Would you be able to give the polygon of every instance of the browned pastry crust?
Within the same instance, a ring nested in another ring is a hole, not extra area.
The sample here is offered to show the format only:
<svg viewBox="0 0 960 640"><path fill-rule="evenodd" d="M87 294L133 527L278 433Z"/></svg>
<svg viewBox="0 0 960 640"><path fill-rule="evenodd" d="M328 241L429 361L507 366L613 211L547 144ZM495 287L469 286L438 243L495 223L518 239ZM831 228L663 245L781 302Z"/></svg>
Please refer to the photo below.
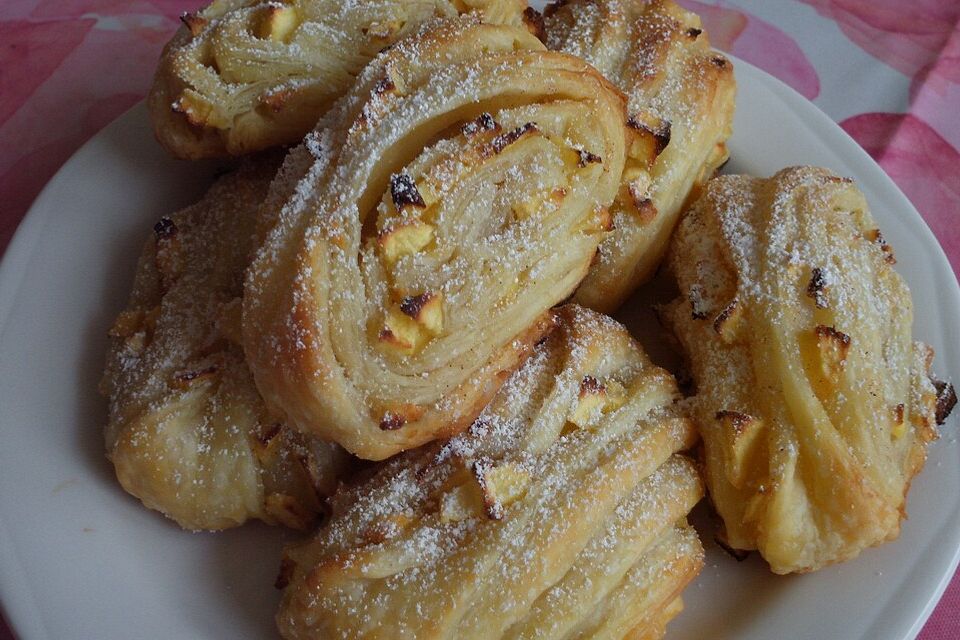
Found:
<svg viewBox="0 0 960 640"><path fill-rule="evenodd" d="M186 159L245 154L279 145L298 143L334 101L347 91L364 65L382 49L415 31L424 22L439 16L450 17L473 11L489 22L519 25L525 22L523 0L366 0L362 2L335 0L216 0L201 10L183 17L184 24L163 51L148 102L157 138L172 154Z"/></svg>
<svg viewBox="0 0 960 640"><path fill-rule="evenodd" d="M142 253L129 303L112 327L106 370L101 387L109 399L109 420L105 432L107 454L114 464L119 481L127 491L189 529L223 529L253 518L298 528L308 528L320 511L322 497L334 489L347 457L338 447L299 436L268 412L255 388L240 345L242 277L251 249L257 211L279 161L265 158L219 179L200 202L158 222Z"/></svg>
<svg viewBox="0 0 960 640"><path fill-rule="evenodd" d="M698 474L691 460L675 453L696 441L693 427L677 408L678 391L671 376L651 363L622 326L601 315L572 305L558 310L558 326L496 396L467 433L393 458L370 481L335 495L331 520L312 540L288 548L279 581L285 589L277 621L284 638L303 640L317 638L515 639L661 637L667 621L680 611L679 594L702 566L703 552L695 532L686 525L686 514L703 494Z"/></svg>
<svg viewBox="0 0 960 640"><path fill-rule="evenodd" d="M912 307L909 288L893 268L893 253L874 223L862 194L851 181L822 169L799 167L784 170L767 179L731 175L714 179L680 225L672 244L668 262L677 277L681 296L664 312L690 359L696 390L694 406L704 441L706 477L712 501L725 523L725 542L735 549L758 549L776 573L808 571L856 556L864 548L897 538L905 511L905 498L912 478L924 464L927 443L936 437L938 390L928 377L933 350L911 339Z"/></svg>
<svg viewBox="0 0 960 640"><path fill-rule="evenodd" d="M623 165L640 134L628 127L623 95L586 63L566 54L549 52L526 30L463 19L432 24L372 61L354 88L289 157L265 209L265 219L276 221L249 273L244 304L245 350L263 397L301 430L335 441L362 458L379 459L465 429L551 324L549 309L570 295L584 276L609 223L606 209L616 194Z"/></svg>
<svg viewBox="0 0 960 640"><path fill-rule="evenodd" d="M550 5L545 12L546 41L551 49L572 53L590 62L627 94L633 125L657 138L657 157L651 168L627 165L619 198L612 208L613 230L601 246L599 258L575 295L576 302L607 313L616 309L641 284L652 276L666 251L670 237L685 205L728 158L725 142L731 133L736 83L730 61L712 49L699 17L669 0L570 0Z"/></svg>

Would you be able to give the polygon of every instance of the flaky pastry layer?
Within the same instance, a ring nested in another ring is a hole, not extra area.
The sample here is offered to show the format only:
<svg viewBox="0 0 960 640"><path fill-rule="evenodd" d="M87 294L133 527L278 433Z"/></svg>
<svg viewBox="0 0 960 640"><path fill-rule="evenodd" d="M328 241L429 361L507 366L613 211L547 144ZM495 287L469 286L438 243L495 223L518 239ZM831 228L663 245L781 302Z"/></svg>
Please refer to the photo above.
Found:
<svg viewBox="0 0 960 640"><path fill-rule="evenodd" d="M298 143L336 99L346 93L366 63L384 48L412 33L428 20L472 12L493 23L522 25L526 3L521 0L367 0L360 2L337 0L217 0L195 13L183 15L184 25L163 51L148 102L158 140L175 156L192 159L249 153L278 145Z"/></svg>
<svg viewBox="0 0 960 640"><path fill-rule="evenodd" d="M612 230L601 246L598 259L574 297L575 302L603 312L615 311L640 284L651 278L664 255L683 208L728 157L725 143L731 134L736 89L731 61L712 49L699 17L669 0L566 0L549 5L545 13L546 38L549 48L577 55L591 63L628 95L632 126L656 137L656 158L649 169L628 162L617 201L612 208Z"/></svg>
<svg viewBox="0 0 960 640"><path fill-rule="evenodd" d="M496 396L466 434L394 457L370 480L334 496L332 519L312 540L287 548L279 582L285 589L277 623L285 638L589 638L661 637L666 622L679 611L678 595L703 565L702 549L695 533L686 524L686 515L703 493L694 463L677 453L697 439L692 425L678 409L674 378L651 363L623 327L608 318L573 305L559 309L557 327Z"/></svg>
<svg viewBox="0 0 960 640"><path fill-rule="evenodd" d="M586 63L566 54L550 52L524 29L483 24L473 17L431 24L372 61L351 91L287 159L263 213L273 226L251 269L244 299L244 346L256 380L269 405L285 412L299 429L337 442L360 457L377 460L465 429L551 324L549 309L569 296L584 276L610 221L606 208L614 198L627 156L642 150L641 135L628 127L623 96Z"/></svg>
<svg viewBox="0 0 960 640"><path fill-rule="evenodd" d="M106 370L101 387L109 402L109 418L105 433L107 453L125 490L189 529L224 529L254 518L304 529L315 521L323 497L335 488L337 477L346 464L346 455L339 447L299 436L266 409L245 363L239 339L243 274L251 253L258 205L264 198L279 161L264 158L218 180L200 202L158 222L140 257L130 301L111 328Z"/></svg>
<svg viewBox="0 0 960 640"><path fill-rule="evenodd" d="M909 289L893 268L894 256L871 216L863 195L850 180L813 167L785 169L768 179L729 175L713 179L681 224L672 242L669 263L679 283L680 297L664 311L690 360L696 391L693 403L704 441L706 477L713 504L724 520L726 543L737 549L758 549L776 573L807 571L854 557L865 548L897 537L905 511L905 497L911 480L924 464L927 443L936 437L938 389L928 375L934 352L911 338L913 310Z"/></svg>

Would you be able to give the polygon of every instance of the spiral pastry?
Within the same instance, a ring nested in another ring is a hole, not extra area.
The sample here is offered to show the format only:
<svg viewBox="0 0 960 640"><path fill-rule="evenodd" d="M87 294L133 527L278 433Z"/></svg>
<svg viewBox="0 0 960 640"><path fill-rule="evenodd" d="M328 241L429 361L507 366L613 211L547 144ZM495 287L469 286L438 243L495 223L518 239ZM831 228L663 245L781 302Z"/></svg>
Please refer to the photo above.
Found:
<svg viewBox="0 0 960 640"><path fill-rule="evenodd" d="M652 363L620 324L594 312L572 305L559 309L557 327L507 383L466 433L396 457L366 482L334 496L332 517L312 540L287 548L278 583L285 588L277 621L284 638L489 639L493 638L660 637L667 621L681 609L680 592L702 567L702 549L695 532L686 524L686 515L703 494L694 463L676 452L695 443L695 430L676 405L678 393L673 377Z"/></svg>
<svg viewBox="0 0 960 640"><path fill-rule="evenodd" d="M179 157L194 159L204 157L243 154L279 145L297 143L314 127L320 115L347 91L364 65L385 47L410 34L428 20L474 11L488 22L518 25L532 18L523 0L367 0L361 3L338 0L216 0L200 11L183 16L184 25L164 49L148 102L157 137L170 152Z"/></svg>
<svg viewBox="0 0 960 640"><path fill-rule="evenodd" d="M694 404L704 442L707 484L713 501L724 522L726 542L735 549L758 549L776 573L808 571L856 556L862 549L897 537L910 481L924 464L927 443L937 437L936 424L948 412L952 388L930 382L931 348L911 340L912 307L909 289L892 267L893 255L869 213L865 199L851 181L813 167L785 169L769 179L734 176L715 178L681 223L668 256L682 295L664 311L690 359L696 390Z"/></svg>
<svg viewBox="0 0 960 640"><path fill-rule="evenodd" d="M641 284L651 277L662 259L683 207L728 158L725 140L730 136L734 109L735 83L731 62L711 48L699 18L669 0L568 0L550 5L545 12L546 41L551 49L575 54L591 63L628 94L632 125L656 137L656 158L650 169L628 165L619 197L611 210L614 230L601 246L599 259L573 298L579 303L607 313L616 309Z"/></svg>
<svg viewBox="0 0 960 640"><path fill-rule="evenodd" d="M139 261L132 297L110 331L110 344L102 390L109 399L109 420L105 432L107 454L114 464L119 481L126 490L188 529L223 529L253 518L298 528L308 528L320 511L322 498L333 490L347 457L338 447L297 435L267 411L255 387L240 345L242 274L249 258L258 202L262 200L279 162L264 160L219 179L200 202L157 223Z"/></svg>
<svg viewBox="0 0 960 640"><path fill-rule="evenodd" d="M283 410L298 429L337 442L360 457L377 460L465 429L551 324L550 308L570 295L582 279L610 222L606 208L615 196L633 131L628 128L623 96L586 63L566 54L549 52L527 31L464 18L430 26L420 37L403 41L369 65L352 91L286 161L276 192L288 195L248 276L244 306L245 348L258 385L270 405Z"/></svg>

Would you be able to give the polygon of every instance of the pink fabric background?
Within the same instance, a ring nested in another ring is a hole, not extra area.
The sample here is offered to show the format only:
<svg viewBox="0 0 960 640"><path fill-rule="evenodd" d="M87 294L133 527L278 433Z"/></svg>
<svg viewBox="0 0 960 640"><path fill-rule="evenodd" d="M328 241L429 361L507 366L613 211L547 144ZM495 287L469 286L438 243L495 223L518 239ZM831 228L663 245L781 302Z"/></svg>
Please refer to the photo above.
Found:
<svg viewBox="0 0 960 640"><path fill-rule="evenodd" d="M764 69L821 106L881 164L917 207L945 249L956 273L960 271L960 16L960 1L948 0L789 0L773 3L756 0L680 0L702 15L714 44ZM152 70L162 45L177 27L179 13L196 8L200 0L4 0L0 9L0 246L0 256L39 190L80 145L147 94ZM960 639L960 579L956 576L920 636L922 640ZM886 79L869 92L848 91L838 95L822 95L822 88L869 73ZM0 618L0 640L14 638ZM825 50L834 55L815 64L810 58Z"/></svg>

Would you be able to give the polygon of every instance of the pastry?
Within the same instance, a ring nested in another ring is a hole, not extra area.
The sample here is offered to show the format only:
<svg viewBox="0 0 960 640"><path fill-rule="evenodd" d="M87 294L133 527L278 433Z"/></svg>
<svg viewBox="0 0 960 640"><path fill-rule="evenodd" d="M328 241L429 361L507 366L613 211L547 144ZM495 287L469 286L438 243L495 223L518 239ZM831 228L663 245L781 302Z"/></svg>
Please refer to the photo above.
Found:
<svg viewBox="0 0 960 640"><path fill-rule="evenodd" d="M864 548L897 538L905 510L905 499L911 480L924 464L927 444L937 436L936 422L943 419L953 389L930 380L931 348L911 340L912 307L909 288L893 269L894 257L868 210L866 201L852 181L814 167L787 168L768 179L732 175L713 179L680 225L670 248L669 264L677 279L681 295L663 311L690 360L696 393L692 402L703 438L707 484L713 504L724 521L724 542L734 549L758 549L775 573L809 571L856 556Z"/></svg>
<svg viewBox="0 0 960 640"><path fill-rule="evenodd" d="M620 195L613 207L613 233L602 243L598 260L575 295L576 302L604 312L614 311L641 284L653 275L667 249L669 239L684 206L728 158L725 142L731 133L735 93L734 71L728 59L712 50L699 17L668 0L569 0L550 5L545 12L546 40L550 48L577 55L591 63L628 95L633 125L657 137L659 154L650 172L627 166Z"/></svg>
<svg viewBox="0 0 960 640"><path fill-rule="evenodd" d="M337 0L289 0L282 2L256 0L217 0L196 13L183 15L184 25L163 51L148 102L157 138L174 156L189 158L244 154L279 145L298 143L336 99L347 91L365 64L380 51L435 17L475 11L487 21L521 25L526 4L520 0L372 0L357 2Z"/></svg>
<svg viewBox="0 0 960 640"><path fill-rule="evenodd" d="M321 498L333 490L347 457L338 447L298 435L267 410L257 392L240 344L240 323L243 271L249 258L258 205L266 193L279 161L265 159L220 178L200 202L158 222L142 253L130 301L112 327L106 372L101 387L109 402L109 418L105 433L107 451L122 486L147 506L160 511L187 529L220 529L237 525L251 517L302 529L312 524L321 509Z"/></svg>
<svg viewBox="0 0 960 640"><path fill-rule="evenodd" d="M586 63L566 54L545 51L540 41L523 29L485 24L467 17L429 25L418 37L406 39L371 62L349 94L288 157L265 212L274 222L247 278L243 323L246 355L265 399L302 431L336 442L360 457L377 460L465 429L550 325L549 309L569 296L585 274L610 221L606 208L615 196L627 153L648 154L643 138L628 127L623 96Z"/></svg>
<svg viewBox="0 0 960 640"><path fill-rule="evenodd" d="M285 587L277 620L282 635L287 639L336 638L598 638L659 638L667 621L681 609L680 592L702 567L703 553L695 532L686 524L686 515L703 493L694 463L676 452L695 443L694 426L679 412L677 388L670 374L653 365L621 325L594 312L572 305L559 308L557 327L505 385L466 433L393 458L366 482L337 494L332 501L333 516L313 539L287 548L278 585Z"/></svg>

